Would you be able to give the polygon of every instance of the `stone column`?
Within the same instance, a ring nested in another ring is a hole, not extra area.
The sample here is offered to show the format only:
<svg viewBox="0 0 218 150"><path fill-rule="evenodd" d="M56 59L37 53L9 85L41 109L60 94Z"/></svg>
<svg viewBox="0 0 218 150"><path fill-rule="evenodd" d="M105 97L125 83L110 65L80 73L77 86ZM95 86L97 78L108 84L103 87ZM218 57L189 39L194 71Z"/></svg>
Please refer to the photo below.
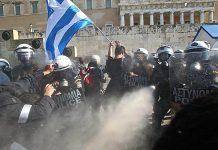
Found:
<svg viewBox="0 0 218 150"><path fill-rule="evenodd" d="M184 12L182 10L180 13L180 24L184 24Z"/></svg>
<svg viewBox="0 0 218 150"><path fill-rule="evenodd" d="M152 11L150 14L150 25L154 25L154 13Z"/></svg>
<svg viewBox="0 0 218 150"><path fill-rule="evenodd" d="M173 25L174 23L174 12L170 12L170 24Z"/></svg>
<svg viewBox="0 0 218 150"><path fill-rule="evenodd" d="M130 13L130 26L134 26L134 22L133 13Z"/></svg>
<svg viewBox="0 0 218 150"><path fill-rule="evenodd" d="M124 14L122 14L120 15L121 19L120 26L125 26L125 21Z"/></svg>
<svg viewBox="0 0 218 150"><path fill-rule="evenodd" d="M194 24L194 11L191 11L190 14L190 23L193 24Z"/></svg>
<svg viewBox="0 0 218 150"><path fill-rule="evenodd" d="M144 13L140 13L140 25L143 26L144 24Z"/></svg>
<svg viewBox="0 0 218 150"><path fill-rule="evenodd" d="M163 12L160 12L160 25L164 25L164 17Z"/></svg>
<svg viewBox="0 0 218 150"><path fill-rule="evenodd" d="M205 15L204 17L204 11L201 11L200 14L200 22L201 24L204 23L205 19L204 20Z"/></svg>
<svg viewBox="0 0 218 150"><path fill-rule="evenodd" d="M214 15L214 11L212 10L210 10L209 13L209 22L212 23L213 23L214 19L213 20Z"/></svg>

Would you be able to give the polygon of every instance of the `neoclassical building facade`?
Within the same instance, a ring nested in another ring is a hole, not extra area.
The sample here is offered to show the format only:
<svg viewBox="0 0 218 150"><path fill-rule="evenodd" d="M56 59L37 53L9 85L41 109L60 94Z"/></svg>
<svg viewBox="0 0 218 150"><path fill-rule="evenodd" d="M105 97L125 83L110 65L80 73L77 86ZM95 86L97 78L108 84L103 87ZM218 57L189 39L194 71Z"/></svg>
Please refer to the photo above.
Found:
<svg viewBox="0 0 218 150"><path fill-rule="evenodd" d="M0 29L15 29L19 31L25 32L32 31L40 31L44 32L46 30L47 18L47 10L45 2L45 0L0 0ZM119 24L119 15L118 6L119 0L71 0L89 17L100 27L105 26L105 24L113 24L114 26L118 26ZM29 29L32 28L32 30Z"/></svg>
<svg viewBox="0 0 218 150"><path fill-rule="evenodd" d="M97 25L100 27L111 26L126 26L133 27L131 26L156 25L162 25L191 24L210 23L218 21L218 0L72 0L75 4L87 14L93 21ZM20 32L44 32L46 28L47 18L47 12L45 2L44 0L0 0L0 30L12 29L16 29Z"/></svg>
<svg viewBox="0 0 218 150"><path fill-rule="evenodd" d="M143 47L149 50L149 52L155 52L158 47L162 45L170 45L174 50L179 49L184 49L190 41L192 41L201 24L204 23L218 23L218 0L72 0L102 31L111 41L119 40L125 46L128 52L140 47ZM6 30L9 30L12 36L8 41L4 41L0 36L0 53L0 58L6 58L12 62L14 61L14 55L13 51L20 43L27 43L31 44L34 39L39 39L42 44L45 35L47 20L47 12L45 2L45 0L0 0L0 35ZM108 42L98 29L93 26L88 27L79 31L73 39L68 43L68 47L75 47L79 50L74 53L81 57L89 56L93 54L97 54L104 58L107 53L108 47L107 49ZM44 55L43 43L37 51Z"/></svg>
<svg viewBox="0 0 218 150"><path fill-rule="evenodd" d="M120 14L120 25L123 26L146 25L161 25L168 24L172 25L177 24L187 24L185 23L192 24L213 23L214 21L214 14L216 5L216 1L212 0L193 0L188 1L180 0L121 0L119 4Z"/></svg>

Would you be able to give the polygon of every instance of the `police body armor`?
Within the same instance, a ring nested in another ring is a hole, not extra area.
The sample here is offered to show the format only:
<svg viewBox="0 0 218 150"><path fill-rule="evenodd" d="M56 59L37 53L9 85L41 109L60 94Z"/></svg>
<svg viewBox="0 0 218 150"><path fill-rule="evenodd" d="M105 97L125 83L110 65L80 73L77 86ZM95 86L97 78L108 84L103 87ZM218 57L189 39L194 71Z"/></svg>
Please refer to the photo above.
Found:
<svg viewBox="0 0 218 150"><path fill-rule="evenodd" d="M152 78L152 82L155 86L156 87L155 91L155 95L157 95L157 97L161 97L165 99L167 101L168 101L170 93L169 86L170 88L169 83L169 66L168 62L164 62L160 64L158 63L156 64L153 72Z"/></svg>
<svg viewBox="0 0 218 150"><path fill-rule="evenodd" d="M58 87L57 88L57 93L53 98L56 104L56 105L55 109L57 110L61 109L68 110L72 110L72 108L75 108L79 106L79 104L84 104L85 102L84 90L83 87L81 79L79 77L75 77L73 81L69 81L65 79L62 79L60 82Z"/></svg>
<svg viewBox="0 0 218 150"><path fill-rule="evenodd" d="M208 59L206 60L201 60L197 61L195 57L203 55L199 52L191 53L185 53L177 54L171 57L170 57L169 61L170 69L170 91L171 95L170 98L172 106L175 110L179 110L185 105L198 98L206 95L211 93L213 88L211 87L216 86L217 86L218 82L218 52L216 51L209 51L208 54Z"/></svg>
<svg viewBox="0 0 218 150"><path fill-rule="evenodd" d="M0 104L0 122L1 120L0 129L1 134L0 137L0 149L3 149L7 147L12 143L14 139L14 135L16 135L17 129L16 123L9 121L7 117L8 110L4 109L1 109L8 105L12 105L18 103L22 103L19 100L12 96L7 92L9 90L6 87L2 86L0 86L1 91L0 96L1 101ZM6 130L7 128L7 132ZM10 122L12 123L9 123Z"/></svg>
<svg viewBox="0 0 218 150"><path fill-rule="evenodd" d="M30 75L33 75L35 71L36 72L38 69L39 68L35 65L31 64L24 66L23 64L19 64L21 65L15 66L12 70L12 79L13 81L17 81L23 77Z"/></svg>
<svg viewBox="0 0 218 150"><path fill-rule="evenodd" d="M29 146L31 146L31 142L33 142L33 138L35 133L37 133L39 128L42 123L42 121L37 121L25 123L19 123L18 116L10 117L10 120L8 117L8 113L13 112L20 112L20 109L16 109L10 110L12 108L16 108L14 107L10 107L6 109L4 107L11 105L23 105L23 104L20 99L19 99L6 87L2 87L1 90L0 97L1 101L0 106L0 122L1 120L0 129L1 134L0 139L0 149L8 149L12 144L16 143L27 148ZM26 94L21 94L24 95Z"/></svg>

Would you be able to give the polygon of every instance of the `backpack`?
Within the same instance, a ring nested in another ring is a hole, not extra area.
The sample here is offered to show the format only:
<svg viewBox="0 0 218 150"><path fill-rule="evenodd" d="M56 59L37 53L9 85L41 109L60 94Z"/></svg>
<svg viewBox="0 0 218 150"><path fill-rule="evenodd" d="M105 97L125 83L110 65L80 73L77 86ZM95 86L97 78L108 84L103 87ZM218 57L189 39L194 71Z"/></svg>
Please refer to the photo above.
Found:
<svg viewBox="0 0 218 150"><path fill-rule="evenodd" d="M80 74L81 78L83 81L85 87L89 87L93 86L94 83L93 78L91 75L90 71L91 69L91 67L87 68L83 70L80 71Z"/></svg>

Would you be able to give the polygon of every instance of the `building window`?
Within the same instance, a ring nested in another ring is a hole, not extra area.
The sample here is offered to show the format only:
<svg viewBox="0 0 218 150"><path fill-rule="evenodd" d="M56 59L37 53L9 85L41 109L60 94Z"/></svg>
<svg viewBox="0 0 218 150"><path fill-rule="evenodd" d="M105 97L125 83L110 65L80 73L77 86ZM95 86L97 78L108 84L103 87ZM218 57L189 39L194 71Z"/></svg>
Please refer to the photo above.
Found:
<svg viewBox="0 0 218 150"><path fill-rule="evenodd" d="M113 24L105 24L105 27L108 28L112 28L113 26Z"/></svg>
<svg viewBox="0 0 218 150"><path fill-rule="evenodd" d="M190 21L188 20L184 22L186 23L184 24L190 24Z"/></svg>
<svg viewBox="0 0 218 150"><path fill-rule="evenodd" d="M4 16L4 9L2 4L0 4L0 16Z"/></svg>
<svg viewBox="0 0 218 150"><path fill-rule="evenodd" d="M15 15L20 15L21 13L21 8L20 3L16 3L14 4L15 8Z"/></svg>
<svg viewBox="0 0 218 150"><path fill-rule="evenodd" d="M134 22L134 26L138 26L140 24L138 22Z"/></svg>
<svg viewBox="0 0 218 150"><path fill-rule="evenodd" d="M93 6L92 1L93 0L86 0L86 8L88 9L92 9L92 4Z"/></svg>
<svg viewBox="0 0 218 150"><path fill-rule="evenodd" d="M111 8L112 6L112 0L105 0L106 4L106 8Z"/></svg>
<svg viewBox="0 0 218 150"><path fill-rule="evenodd" d="M38 2L36 1L34 2L32 2L32 13L34 14L38 13Z"/></svg>

